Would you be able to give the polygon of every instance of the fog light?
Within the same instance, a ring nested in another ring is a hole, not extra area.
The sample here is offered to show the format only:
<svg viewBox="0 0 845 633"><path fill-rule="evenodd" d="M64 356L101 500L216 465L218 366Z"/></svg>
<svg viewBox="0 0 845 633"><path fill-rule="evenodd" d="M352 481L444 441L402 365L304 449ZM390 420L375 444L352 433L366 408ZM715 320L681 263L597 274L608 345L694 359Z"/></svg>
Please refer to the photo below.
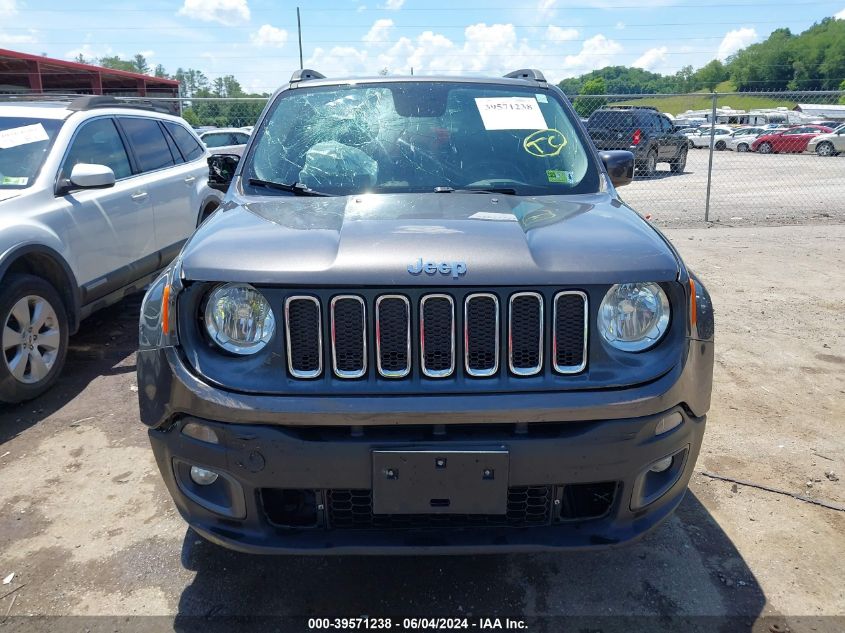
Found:
<svg viewBox="0 0 845 633"><path fill-rule="evenodd" d="M218 474L212 471L196 466L192 466L190 472L191 479L197 484L203 486L207 486L213 484L218 478Z"/></svg>
<svg viewBox="0 0 845 633"><path fill-rule="evenodd" d="M197 440L213 444L218 444L219 440L216 433L212 428L196 422L189 422L182 428L182 433Z"/></svg>
<svg viewBox="0 0 845 633"><path fill-rule="evenodd" d="M673 458L671 455L658 461L652 464L649 470L652 472L659 473L663 472L667 470L672 466ZM193 475L193 468L192 470L192 477Z"/></svg>
<svg viewBox="0 0 845 633"><path fill-rule="evenodd" d="M662 418L657 424L655 428L655 435L660 435L673 429L680 425L683 421L683 417L680 412L676 411Z"/></svg>

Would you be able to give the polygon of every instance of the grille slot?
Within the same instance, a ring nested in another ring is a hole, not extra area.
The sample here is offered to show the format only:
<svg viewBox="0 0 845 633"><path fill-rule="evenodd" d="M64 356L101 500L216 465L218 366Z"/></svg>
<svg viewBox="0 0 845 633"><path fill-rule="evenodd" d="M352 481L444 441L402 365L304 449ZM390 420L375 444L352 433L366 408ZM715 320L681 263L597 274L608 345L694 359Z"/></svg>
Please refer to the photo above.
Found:
<svg viewBox="0 0 845 633"><path fill-rule="evenodd" d="M554 300L554 321L552 354L555 371L566 374L578 373L584 369L586 365L588 315L588 302L586 294L580 291L564 291L556 294Z"/></svg>
<svg viewBox="0 0 845 633"><path fill-rule="evenodd" d="M372 492L367 489L334 489L326 491L327 508L330 527L334 529L392 529L480 527L525 527L550 524L551 517L552 486L525 486L508 488L507 514L501 515L442 514L409 514L377 515L372 513Z"/></svg>
<svg viewBox="0 0 845 633"><path fill-rule="evenodd" d="M454 303L451 296L443 294L433 294L422 297L420 304L420 325L421 367L424 375L431 378L440 378L449 376L454 372L455 364L455 344Z"/></svg>
<svg viewBox="0 0 845 633"><path fill-rule="evenodd" d="M511 295L509 302L508 336L509 346L509 367L511 372L520 376L531 376L540 372L543 364L543 299L540 294L532 292L521 292Z"/></svg>
<svg viewBox="0 0 845 633"><path fill-rule="evenodd" d="M331 338L333 371L338 377L348 379L359 378L365 375L367 370L366 333L366 312L363 298L353 295L340 295L331 299Z"/></svg>
<svg viewBox="0 0 845 633"><path fill-rule="evenodd" d="M401 295L382 295L376 299L376 351L378 370L382 376L392 378L400 378L408 375L411 367L410 328L410 304L408 298Z"/></svg>
<svg viewBox="0 0 845 633"><path fill-rule="evenodd" d="M291 296L285 300L285 314L288 369L295 378L316 378L322 373L322 328L320 303L317 298L310 296Z"/></svg>
<svg viewBox="0 0 845 633"><path fill-rule="evenodd" d="M464 322L464 341L465 365L466 371L470 376L481 377L491 376L497 373L499 365L499 304L497 296L489 293L476 293L468 296L465 301Z"/></svg>

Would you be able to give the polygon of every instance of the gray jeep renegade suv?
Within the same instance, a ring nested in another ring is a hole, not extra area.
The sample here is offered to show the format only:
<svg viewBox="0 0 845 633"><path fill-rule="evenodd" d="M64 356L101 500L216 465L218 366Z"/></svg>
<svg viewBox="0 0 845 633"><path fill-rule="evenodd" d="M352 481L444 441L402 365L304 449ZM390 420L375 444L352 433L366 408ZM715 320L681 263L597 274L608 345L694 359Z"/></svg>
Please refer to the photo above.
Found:
<svg viewBox="0 0 845 633"><path fill-rule="evenodd" d="M597 153L566 97L536 70L518 71L503 78L392 78L331 80L306 69L271 98L241 159L211 159L212 179L231 181L225 203L193 236L171 266L151 287L143 303L137 364L140 408L161 473L181 514L198 533L218 544L248 552L469 552L607 546L630 540L659 524L681 501L701 445L713 378L713 317L709 295L665 237L620 200L614 187L631 181L634 157L627 151Z"/></svg>

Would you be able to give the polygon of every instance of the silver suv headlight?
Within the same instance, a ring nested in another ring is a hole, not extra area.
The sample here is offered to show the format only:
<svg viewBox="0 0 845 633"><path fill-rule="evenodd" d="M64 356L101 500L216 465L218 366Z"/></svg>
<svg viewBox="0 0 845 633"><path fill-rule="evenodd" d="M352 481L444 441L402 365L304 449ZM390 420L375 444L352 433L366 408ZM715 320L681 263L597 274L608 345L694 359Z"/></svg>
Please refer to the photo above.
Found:
<svg viewBox="0 0 845 633"><path fill-rule="evenodd" d="M248 284L230 283L217 288L210 293L205 310L205 323L207 331L212 340L223 349L234 354L243 355L254 354L262 350L273 336L275 329L275 319L271 306L260 292Z"/></svg>
<svg viewBox="0 0 845 633"><path fill-rule="evenodd" d="M670 308L668 297L657 283L637 283L617 284L610 288L599 307L598 316L598 328L604 340L614 347L623 351L636 352L650 348L660 340L667 330L670 318Z"/></svg>

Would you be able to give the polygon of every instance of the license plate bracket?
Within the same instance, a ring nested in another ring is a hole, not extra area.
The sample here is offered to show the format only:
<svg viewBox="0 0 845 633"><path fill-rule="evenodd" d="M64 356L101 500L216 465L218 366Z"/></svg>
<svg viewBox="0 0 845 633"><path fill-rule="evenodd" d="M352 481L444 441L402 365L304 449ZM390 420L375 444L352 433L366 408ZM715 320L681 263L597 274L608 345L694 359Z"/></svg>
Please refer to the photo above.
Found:
<svg viewBox="0 0 845 633"><path fill-rule="evenodd" d="M406 450L373 450L372 455L372 489L374 514L469 514L504 515L507 511L509 456L505 446L489 449L465 450L412 449Z"/></svg>

